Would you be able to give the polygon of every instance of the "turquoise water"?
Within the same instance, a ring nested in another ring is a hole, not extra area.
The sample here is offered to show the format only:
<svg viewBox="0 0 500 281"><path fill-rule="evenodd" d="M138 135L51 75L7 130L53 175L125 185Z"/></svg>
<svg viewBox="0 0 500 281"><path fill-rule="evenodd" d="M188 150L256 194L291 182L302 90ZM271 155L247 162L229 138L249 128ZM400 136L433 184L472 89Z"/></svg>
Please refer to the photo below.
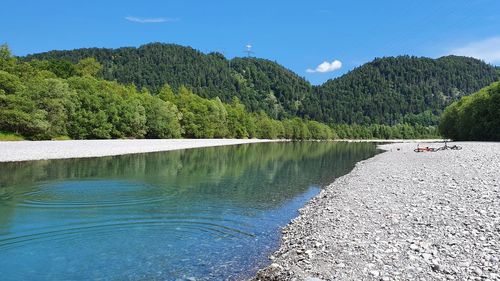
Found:
<svg viewBox="0 0 500 281"><path fill-rule="evenodd" d="M270 262L266 258L279 245L280 229L297 215L297 210L309 199L318 193L321 187L351 170L355 163L377 153L374 145L322 142L294 142L290 143L267 143L96 158L5 163L0 163L0 280L195 280L230 280L248 277Z"/></svg>

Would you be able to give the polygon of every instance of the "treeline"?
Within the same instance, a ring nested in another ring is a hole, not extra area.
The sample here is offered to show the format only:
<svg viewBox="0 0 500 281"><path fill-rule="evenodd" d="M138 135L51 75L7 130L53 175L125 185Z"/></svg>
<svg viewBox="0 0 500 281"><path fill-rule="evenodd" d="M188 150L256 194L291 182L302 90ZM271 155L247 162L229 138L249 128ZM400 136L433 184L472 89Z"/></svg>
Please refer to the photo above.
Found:
<svg viewBox="0 0 500 281"><path fill-rule="evenodd" d="M158 93L165 83L175 89L184 86L198 95L205 98L213 98L218 97L224 102L231 102L234 97L238 97L248 110L254 112L263 111L274 119L300 116L299 112L301 103L311 91L312 87L306 80L277 63L262 59L250 58L236 58L232 60L228 60L220 53L205 54L192 48L172 44L150 43L137 48L131 48L127 47L115 49L95 48L87 48L68 51L52 51L45 53L31 55L21 59L26 61L41 60L50 62L52 68L59 77L67 76L71 72L69 63L77 64L80 60L90 57L94 58L102 64L103 68L99 75L102 79L128 84L134 84L140 89L146 88L153 93Z"/></svg>
<svg viewBox="0 0 500 281"><path fill-rule="evenodd" d="M441 138L436 126L411 125L406 123L391 126L374 124L370 125L348 125L344 124L340 125L334 125L333 129L338 138L343 139L427 139L432 138L436 139Z"/></svg>
<svg viewBox="0 0 500 281"><path fill-rule="evenodd" d="M146 89L138 90L134 85L122 85L117 82L102 80L95 77L101 70L100 64L93 58L84 59L71 66L61 62L33 61L29 63L21 62L10 56L7 47L2 47L0 59L0 131L15 133L30 139L51 139L66 136L73 139L144 138L268 138L307 139L331 139L335 137L332 129L327 125L298 118L278 120L272 119L262 111L255 113L248 112L238 98L234 98L230 103L224 103L218 98L206 99L194 94L191 90L182 86L175 92L167 84L154 96ZM57 70L60 76L56 75Z"/></svg>
<svg viewBox="0 0 500 281"><path fill-rule="evenodd" d="M442 116L439 126L439 130L443 136L456 140L477 140L500 141L500 82L496 82L474 94L463 98L447 107Z"/></svg>
<svg viewBox="0 0 500 281"><path fill-rule="evenodd" d="M32 60L28 62L12 57L7 47L0 47L0 139L17 139L12 134L22 136L28 139L67 139L152 138L223 138L316 139L360 139L423 138L438 137L434 127L403 123L392 126L384 125L336 125L330 126L313 120L287 116L272 110L274 119L268 115L265 110L252 111L236 96L225 102L218 97L212 98L202 98L186 86L172 87L166 84L153 94L146 88L139 89L132 84L124 85L117 82L104 80L100 78L104 70L99 62L92 58L85 58L75 63L64 60ZM254 77L251 83L269 83L273 67L270 63L267 77Z"/></svg>
<svg viewBox="0 0 500 281"><path fill-rule="evenodd" d="M314 120L328 124L361 124L367 126L374 124L394 125L407 123L413 125L433 126L438 124L440 115L444 108L461 97L473 93L499 79L498 69L479 60L465 57L449 56L436 59L405 56L380 58L363 65L340 77L330 80L319 86L312 86L307 80L277 63L269 60L254 58L235 58L229 61L220 53L205 54L189 47L170 44L152 43L136 48L121 48L115 49L89 48L66 51L52 51L20 58L25 61L42 60L45 67L61 78L66 78L76 73L70 66L88 57L94 57L104 66L97 76L107 80L115 80L124 84L134 84L141 90L145 88L155 94L167 83L175 89L184 86L201 97L213 99L218 96L223 103L230 103L234 97L238 97L247 110L253 112L263 111L269 116L275 119L284 119L297 117Z"/></svg>

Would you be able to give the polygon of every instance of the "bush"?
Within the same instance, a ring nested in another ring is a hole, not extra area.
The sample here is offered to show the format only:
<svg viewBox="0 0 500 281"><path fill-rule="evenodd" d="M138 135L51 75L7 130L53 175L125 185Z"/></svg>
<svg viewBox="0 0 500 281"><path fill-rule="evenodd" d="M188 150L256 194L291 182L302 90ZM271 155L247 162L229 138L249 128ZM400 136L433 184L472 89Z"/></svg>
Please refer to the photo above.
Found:
<svg viewBox="0 0 500 281"><path fill-rule="evenodd" d="M439 130L443 136L456 140L475 140L496 141L500 141L500 82L496 82L489 86L472 95L464 97L446 108L441 118L439 126Z"/></svg>
<svg viewBox="0 0 500 281"><path fill-rule="evenodd" d="M21 141L25 139L21 136L17 134L4 132L0 132L0 141Z"/></svg>

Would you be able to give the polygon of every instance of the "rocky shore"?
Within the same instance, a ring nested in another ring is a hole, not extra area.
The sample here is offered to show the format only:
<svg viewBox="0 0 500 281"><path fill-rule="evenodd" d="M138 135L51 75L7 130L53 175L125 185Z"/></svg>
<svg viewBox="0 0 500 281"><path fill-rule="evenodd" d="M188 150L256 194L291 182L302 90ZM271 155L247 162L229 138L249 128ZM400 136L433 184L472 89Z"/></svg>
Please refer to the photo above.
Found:
<svg viewBox="0 0 500 281"><path fill-rule="evenodd" d="M338 179L300 210L300 215L284 228L281 247L270 257L272 264L258 273L254 280L477 280L500 280L500 143L452 143L462 146L462 151L447 150L435 152L414 153L415 143L381 145L386 152L359 163L351 173ZM425 145L438 148L441 143Z"/></svg>

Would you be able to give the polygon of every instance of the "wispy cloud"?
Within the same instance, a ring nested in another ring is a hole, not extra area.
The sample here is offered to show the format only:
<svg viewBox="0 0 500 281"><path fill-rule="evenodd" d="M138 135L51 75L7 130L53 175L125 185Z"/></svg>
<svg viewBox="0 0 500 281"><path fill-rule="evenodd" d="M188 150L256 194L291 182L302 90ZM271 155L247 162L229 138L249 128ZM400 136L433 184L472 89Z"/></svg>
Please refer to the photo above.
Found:
<svg viewBox="0 0 500 281"><path fill-rule="evenodd" d="M452 50L450 54L456 55L467 56L477 58L489 63L500 63L500 37L492 37L486 39L470 43L466 45Z"/></svg>
<svg viewBox="0 0 500 281"><path fill-rule="evenodd" d="M144 18L138 17L128 16L124 18L131 22L139 23L143 24L146 23L158 23L173 22L178 21L178 19L172 18L166 18L162 17L156 18Z"/></svg>
<svg viewBox="0 0 500 281"><path fill-rule="evenodd" d="M314 69L310 69L310 68L305 71L308 73L325 73L334 71L340 69L342 66L342 62L338 60L335 60L331 62L325 61L319 65Z"/></svg>

